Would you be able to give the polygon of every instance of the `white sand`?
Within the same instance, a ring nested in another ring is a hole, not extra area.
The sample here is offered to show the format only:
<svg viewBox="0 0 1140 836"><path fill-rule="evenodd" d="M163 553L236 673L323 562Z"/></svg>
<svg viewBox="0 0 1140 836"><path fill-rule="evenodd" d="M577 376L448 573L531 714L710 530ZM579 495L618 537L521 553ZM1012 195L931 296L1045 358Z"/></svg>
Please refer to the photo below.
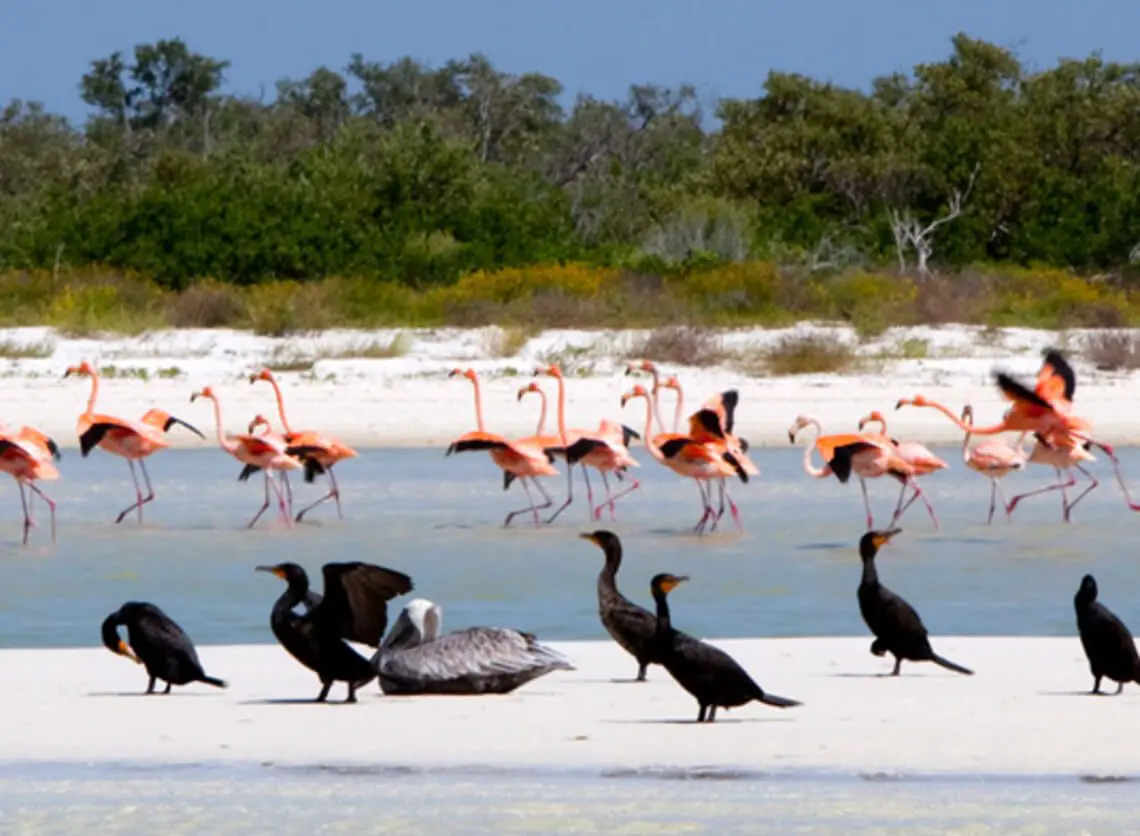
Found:
<svg viewBox="0 0 1140 836"><path fill-rule="evenodd" d="M1131 685L1121 697L1083 697L1091 682L1077 638L935 637L936 650L978 671L968 678L926 664L904 666L901 678L881 677L891 663L868 655L869 637L719 641L770 691L804 701L803 707L783 711L755 704L722 714L714 726L692 724L697 705L661 668L651 668L649 683L611 682L634 673L635 662L610 642L551 643L577 663L578 671L555 673L504 697L382 697L373 683L356 706L264 703L268 699L311 698L319 688L315 678L277 646L201 647L199 653L209 673L231 680L228 692L193 684L169 697L120 695L143 691L144 670L101 649L0 650L4 684L4 760L201 762L366 763L378 765L631 768L720 767L782 771L820 769L851 773L896 772L1115 775L1135 772L1137 761L1129 733L1140 704L1140 689Z"/></svg>
<svg viewBox="0 0 1140 836"><path fill-rule="evenodd" d="M227 431L240 432L257 411L277 420L269 385L247 383L248 374L263 365L312 368L279 374L293 427L323 429L359 446L440 445L475 427L472 392L467 381L446 379L449 368L473 366L483 378L487 429L513 436L533 433L539 404L531 397L518 404L515 396L539 363L560 362L568 376L567 418L571 426L595 426L602 416L620 420L640 431L644 425L644 403L636 400L623 414L618 399L636 381L623 375L626 360L644 338L644 332L548 331L529 340L514 357L494 358L498 329L352 332L336 331L286 339L265 338L234 331L190 330L158 333L123 339L63 339L47 328L0 329L0 344L10 356L15 346L33 346L50 357L0 360L0 373L7 388L3 418L8 424L32 424L54 436L61 445L74 446L75 420L88 397L86 381L60 379L67 366L86 358L114 371L104 379L98 409L113 415L137 416L156 405L209 431L214 425L209 402L188 404L189 394L204 385L213 385L221 398ZM757 445L787 445L786 429L801 411L821 418L826 432L853 429L860 416L875 408L888 412L894 436L929 443L956 442L962 435L937 412L919 409L892 410L897 399L921 392L958 409L965 400L974 403L978 424L995 422L1006 407L992 383L992 370L1000 366L1029 377L1040 365L1040 350L1047 345L1069 346L1080 377L1075 406L1092 421L1100 437L1117 444L1140 444L1140 425L1131 418L1140 406L1140 374L1098 372L1080 358L1085 334L1009 329L995 333L964 326L892 329L876 340L858 344L850 329L803 324L793 329L731 331L719 336L727 352L751 357L789 334L814 333L849 342L869 359L869 372L846 376L749 377L736 362L700 369L660 364L686 386L686 414L714 393L730 387L740 390L739 433ZM388 359L329 359L389 346L395 341L402 355ZM180 429L168 435L175 446L200 446L206 443ZM548 429L555 430L554 381L543 379L551 400Z"/></svg>

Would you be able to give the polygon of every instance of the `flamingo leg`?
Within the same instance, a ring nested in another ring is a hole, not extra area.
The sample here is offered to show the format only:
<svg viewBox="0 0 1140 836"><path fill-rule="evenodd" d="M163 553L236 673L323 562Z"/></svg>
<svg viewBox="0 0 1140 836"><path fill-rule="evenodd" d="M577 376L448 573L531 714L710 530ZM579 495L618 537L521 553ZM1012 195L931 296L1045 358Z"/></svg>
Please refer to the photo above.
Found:
<svg viewBox="0 0 1140 836"><path fill-rule="evenodd" d="M566 499L562 505L546 520L547 525L552 522L573 502L573 470L575 466L567 463L568 483L568 490Z"/></svg>
<svg viewBox="0 0 1140 836"><path fill-rule="evenodd" d="M30 529L34 524L29 511L28 501L26 495L24 484L23 482L18 482L24 517L23 526L23 535L22 544L26 546L29 538Z"/></svg>
<svg viewBox="0 0 1140 836"><path fill-rule="evenodd" d="M137 509L140 525L143 520L142 506L154 500L155 496L144 461L140 459L138 462L147 490L145 498L141 490L137 476L133 459L127 459L136 491L136 502L124 509L116 519L115 523L121 523L127 514Z"/></svg>
<svg viewBox="0 0 1140 836"><path fill-rule="evenodd" d="M1006 512L1007 517L1007 521L1011 519L1009 504L1005 498L1003 492L997 479L994 479L994 488L998 498L1001 503L1003 508Z"/></svg>
<svg viewBox="0 0 1140 836"><path fill-rule="evenodd" d="M607 474L604 470L599 470L602 480L606 495L606 500L591 511L594 521L600 520L602 510L608 506L610 512L611 520L615 520L616 516L613 497Z"/></svg>
<svg viewBox="0 0 1140 836"><path fill-rule="evenodd" d="M288 479L287 472L288 471L282 470L280 477L282 487L283 485L287 505L289 518L292 518L293 512L293 499L291 485Z"/></svg>
<svg viewBox="0 0 1140 836"><path fill-rule="evenodd" d="M1131 510L1136 511L1140 511L1140 504L1133 501L1131 497L1119 465L1119 460L1114 451L1113 446L1096 442L1091 443L1106 453L1109 457L1113 464L1114 473L1124 495L1126 503Z"/></svg>
<svg viewBox="0 0 1140 836"><path fill-rule="evenodd" d="M868 532L874 528L873 517L869 501L868 493L865 480L861 475L860 478L860 482L866 513L866 523Z"/></svg>
<svg viewBox="0 0 1140 836"><path fill-rule="evenodd" d="M630 477L631 484L623 490L620 491L612 496L610 503L612 512L614 503L619 499L625 496L640 487L640 483L637 479ZM621 472L619 471L614 472L621 478ZM600 518L600 508L598 516Z"/></svg>
<svg viewBox="0 0 1140 836"><path fill-rule="evenodd" d="M592 487L588 475L589 468L583 465L581 469L586 488L587 496L587 503L588 515L592 521L594 505L593 500Z"/></svg>
<svg viewBox="0 0 1140 836"><path fill-rule="evenodd" d="M720 506L715 522L714 520L713 529L722 517L726 501L738 531L743 531L743 527L738 508L732 497L727 485L727 480L722 477L719 481L719 488Z"/></svg>
<svg viewBox="0 0 1140 836"><path fill-rule="evenodd" d="M1013 497L1008 506L1007 513L1011 515L1013 511L1019 503L1026 498L1057 490L1063 490L1076 484L1075 480L1070 472L1068 482L1059 482ZM1060 480L1060 471L1058 470L1058 477Z"/></svg>
<svg viewBox="0 0 1140 836"><path fill-rule="evenodd" d="M298 512L295 518L295 522L300 522L305 514L312 510L319 505L331 499L335 500L339 518L343 519L343 514L340 499L339 488L333 470L333 465L328 465L324 468L330 482L330 491ZM292 507L291 490L290 492L289 506Z"/></svg>
<svg viewBox="0 0 1140 836"><path fill-rule="evenodd" d="M247 528L252 528L268 508L270 503L270 482L271 478L269 469L264 469L264 500L263 504L247 525Z"/></svg>
<svg viewBox="0 0 1140 836"><path fill-rule="evenodd" d="M703 533L706 524L715 514L714 510L711 506L711 500L706 490L705 481L698 479L696 480L700 494L703 507L703 514L694 529L695 533L699 534Z"/></svg>
<svg viewBox="0 0 1140 836"><path fill-rule="evenodd" d="M27 486L35 495L39 495L45 502L49 508L52 541L54 542L56 538L56 502L49 497L37 486L33 483L29 482ZM36 525L29 513L28 518L32 525ZM21 494L23 497L23 484L21 484ZM30 510L32 496L29 499L29 508ZM26 528L25 530L25 539L26 537Z"/></svg>
<svg viewBox="0 0 1140 836"><path fill-rule="evenodd" d="M1064 512L1064 518L1066 522L1071 522L1071 512L1078 502L1099 485L1099 481L1082 466L1079 462L1075 467L1090 480L1090 484L1070 503L1067 503Z"/></svg>
<svg viewBox="0 0 1140 836"><path fill-rule="evenodd" d="M989 510L987 520L987 524L992 524L992 522L996 506L997 494L998 488L996 479L991 476L991 490Z"/></svg>
<svg viewBox="0 0 1140 836"><path fill-rule="evenodd" d="M279 516L280 520L288 527L292 526L291 507L285 496L285 492L277 482L269 478L270 488L271 486L278 502ZM284 478L284 472L282 471L282 478Z"/></svg>
<svg viewBox="0 0 1140 836"><path fill-rule="evenodd" d="M535 504L528 484L532 481L531 477L519 477L530 504L528 507L510 512L506 517L504 523L504 527L509 527L515 516L529 512L533 514L536 528L541 525L538 511L549 507L553 504L551 499L548 494L539 482L535 481L535 486L543 496L545 502L540 505Z"/></svg>

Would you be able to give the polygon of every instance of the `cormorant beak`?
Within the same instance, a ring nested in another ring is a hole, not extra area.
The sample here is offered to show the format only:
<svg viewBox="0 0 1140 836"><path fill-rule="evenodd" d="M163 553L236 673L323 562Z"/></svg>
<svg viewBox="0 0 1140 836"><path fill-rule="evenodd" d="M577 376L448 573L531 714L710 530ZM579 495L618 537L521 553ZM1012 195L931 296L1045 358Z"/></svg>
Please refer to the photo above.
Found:
<svg viewBox="0 0 1140 836"><path fill-rule="evenodd" d="M274 575L283 580L287 579L286 578L284 570L278 566L263 566L265 565L255 567L255 571L267 572Z"/></svg>
<svg viewBox="0 0 1140 836"><path fill-rule="evenodd" d="M873 537L873 541L876 548L880 548L888 542L902 531L900 528L896 528L879 533Z"/></svg>
<svg viewBox="0 0 1140 836"><path fill-rule="evenodd" d="M598 539L594 533L590 532L578 534L579 538L590 542L596 545L600 545Z"/></svg>
<svg viewBox="0 0 1140 836"><path fill-rule="evenodd" d="M661 588L663 592L668 593L674 589L680 584L689 580L689 576L671 576L670 578L666 579L661 582Z"/></svg>
<svg viewBox="0 0 1140 836"><path fill-rule="evenodd" d="M124 641L120 640L116 652L128 658L137 664L142 664L141 660L139 659Z"/></svg>

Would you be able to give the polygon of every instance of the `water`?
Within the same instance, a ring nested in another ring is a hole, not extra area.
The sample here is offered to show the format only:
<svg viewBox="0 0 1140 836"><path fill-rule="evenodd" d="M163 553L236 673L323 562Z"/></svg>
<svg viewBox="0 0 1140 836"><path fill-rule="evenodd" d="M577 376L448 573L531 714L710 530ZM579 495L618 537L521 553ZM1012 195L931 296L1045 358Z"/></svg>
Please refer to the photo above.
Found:
<svg viewBox="0 0 1140 836"><path fill-rule="evenodd" d="M627 773L550 773L463 770L343 769L332 767L278 768L271 765L222 769L206 765L153 767L15 766L0 767L0 830L6 833L235 833L263 832L309 834L404 833L525 834L574 833L651 834L655 833L934 834L1079 834L1128 832L1140 791L1138 783L1077 779L976 779L791 776L704 771Z"/></svg>
<svg viewBox="0 0 1140 836"><path fill-rule="evenodd" d="M243 526L261 502L261 484L235 482L239 466L218 450L165 451L150 460L158 500L146 507L146 524L110 522L134 494L124 462L96 450L87 460L65 450L62 480L47 487L61 506L58 543L50 547L46 525L33 531L31 548L19 547L19 501L12 487L4 489L9 511L0 527L0 647L94 646L100 620L127 599L151 600L164 608L200 643L271 643L267 617L281 582L252 567L284 560L298 561L319 579L319 565L330 560L369 560L408 572L419 594L443 604L446 625L513 625L552 640L604 638L596 613L594 585L602 554L574 534L597 527L586 522L585 501L576 501L551 528L500 528L505 512L522 504L518 485L504 494L498 470L480 453L444 458L440 450L370 449L340 468L347 519L339 522L330 503L300 526L245 530ZM695 488L641 455L643 487L619 504L619 522L611 525L625 540L627 554L619 582L627 594L648 604L648 580L658 570L689 574L694 580L674 594L675 619L691 632L711 636L865 635L854 599L860 564L854 547L864 525L858 486L809 479L800 468L798 450L756 450L763 477L733 489L744 515L745 533L698 537L688 533L699 514ZM1140 518L1126 510L1107 464L1095 463L1103 485L1078 506L1073 524L1062 524L1057 493L1026 501L1012 525L1000 517L987 527L988 482L960 466L924 480L943 526L937 534L919 503L903 519L904 533L885 549L879 563L884 582L916 604L933 633L948 634L1073 635L1072 596L1083 572L1096 574L1105 600L1128 621L1140 593L1133 542ZM1035 467L1004 480L1007 496L1049 482L1052 471ZM877 512L885 523L898 495L893 482L870 485ZM1122 450L1125 473L1140 472L1140 449ZM318 486L297 486L297 505L318 495ZM557 500L565 485L561 478L547 481ZM956 464L956 450L936 451Z"/></svg>

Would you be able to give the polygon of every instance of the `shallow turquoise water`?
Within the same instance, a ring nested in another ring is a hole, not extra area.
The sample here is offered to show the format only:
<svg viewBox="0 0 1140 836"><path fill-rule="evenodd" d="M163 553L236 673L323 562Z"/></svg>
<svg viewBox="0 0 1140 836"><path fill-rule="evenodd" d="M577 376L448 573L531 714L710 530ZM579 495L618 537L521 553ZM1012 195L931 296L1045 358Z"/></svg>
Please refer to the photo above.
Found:
<svg viewBox="0 0 1140 836"><path fill-rule="evenodd" d="M481 453L444 458L441 450L376 449L340 467L347 519L339 522L331 505L314 512L311 524L246 531L243 526L261 502L261 484L236 482L238 466L219 450L165 451L150 460L158 500L146 508L146 524L110 522L133 495L125 463L96 450L88 459L65 450L60 482L47 486L60 503L59 543L51 548L45 527L33 531L30 549L18 546L19 499L10 484L2 488L7 507L0 532L0 646L95 646L101 617L129 599L151 600L166 609L200 643L272 642L267 616L281 585L274 577L253 573L254 565L291 559L315 572L327 560L369 560L410 573L419 594L443 604L447 625L498 624L533 630L548 640L602 638L593 591L601 553L574 535L597 526L586 522L585 502L577 501L553 526L537 531L525 525L503 531L502 518L523 497L517 486L504 494L497 470ZM854 596L860 568L854 545L864 526L858 486L811 480L799 469L800 450L755 450L763 477L733 489L744 516L746 531L700 538L687 533L699 514L695 487L662 470L641 451L643 487L621 503L615 528L625 539L628 554L619 581L628 595L648 602L648 578L662 569L692 575L693 581L675 594L675 619L692 632L712 636L864 635ZM1140 575L1133 544L1140 518L1125 507L1106 463L1093 464L1103 485L1078 507L1072 525L1062 524L1057 494L1027 501L1012 524L1002 519L987 527L988 483L960 466L953 449L937 451L955 466L924 481L944 526L937 534L919 504L902 521L905 531L880 559L884 581L916 604L934 634L1072 635L1072 596L1084 571L1097 574L1104 600L1127 621L1140 624ZM1035 468L1006 480L1007 495L1049 482L1053 471ZM897 495L896 486L881 481L870 488L885 523ZM1140 480L1140 450L1123 450L1125 471ZM296 502L317 496L318 486L299 486ZM557 499L566 483L559 478L547 481Z"/></svg>
<svg viewBox="0 0 1140 836"><path fill-rule="evenodd" d="M502 833L713 834L733 833L814 834L1104 834L1129 832L1140 792L1137 782L1068 778L959 779L874 776L847 778L730 773L715 771L616 773L511 773L503 771L441 771L342 769L332 766L302 768L182 766L73 766L12 764L0 767L0 830L6 833L253 833L340 834Z"/></svg>

